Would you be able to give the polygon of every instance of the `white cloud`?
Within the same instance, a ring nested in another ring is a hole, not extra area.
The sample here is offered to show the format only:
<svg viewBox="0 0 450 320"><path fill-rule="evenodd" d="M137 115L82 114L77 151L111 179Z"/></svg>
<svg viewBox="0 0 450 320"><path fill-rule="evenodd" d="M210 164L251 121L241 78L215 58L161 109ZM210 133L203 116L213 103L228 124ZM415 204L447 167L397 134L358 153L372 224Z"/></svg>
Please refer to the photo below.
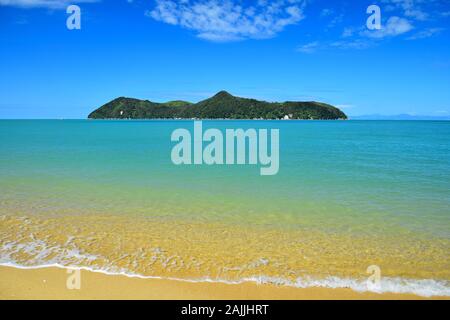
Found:
<svg viewBox="0 0 450 320"><path fill-rule="evenodd" d="M328 23L328 27L331 28L338 24L342 23L344 19L344 14L340 13L342 14L337 15Z"/></svg>
<svg viewBox="0 0 450 320"><path fill-rule="evenodd" d="M329 16L333 14L334 12L334 10L325 8L325 9L322 10L320 15L323 17Z"/></svg>
<svg viewBox="0 0 450 320"><path fill-rule="evenodd" d="M355 40L336 41L329 44L330 47L332 47L340 49L355 49L359 50L366 49L373 46L375 44L371 42L364 39L353 39Z"/></svg>
<svg viewBox="0 0 450 320"><path fill-rule="evenodd" d="M316 41L297 47L296 50L300 52L311 53L321 50L340 49L345 50L352 49L357 50L370 48L376 46L381 45L385 39L397 37L408 40L423 39L437 35L446 29L433 24L439 23L439 18L450 16L450 12L443 1L435 0L379 0L382 6L382 14L383 22L380 30L370 30L364 25L344 27L339 39L332 40L332 39L325 40L321 39L320 44ZM341 22L343 18L330 9L323 9L319 14L322 19L326 17L335 16L336 22ZM332 22L329 26L333 26Z"/></svg>
<svg viewBox="0 0 450 320"><path fill-rule="evenodd" d="M374 31L368 30L362 32L362 34L372 38L382 39L381 38L397 36L408 32L413 29L412 25L407 19L399 17L393 16L388 19L386 23L382 27L382 29Z"/></svg>
<svg viewBox="0 0 450 320"><path fill-rule="evenodd" d="M428 14L420 10L416 10L412 9L413 10L405 10L405 16L413 18L417 20L419 20L423 21L428 19Z"/></svg>
<svg viewBox="0 0 450 320"><path fill-rule="evenodd" d="M431 37L443 31L445 29L443 28L428 28L413 35L406 39L410 40L423 39Z"/></svg>
<svg viewBox="0 0 450 320"><path fill-rule="evenodd" d="M336 13L335 10L326 8L324 9L322 9L320 13L320 17L324 19L327 18L331 19L330 20L327 25L328 28L331 28L338 24L342 23L344 19L344 14L342 13Z"/></svg>
<svg viewBox="0 0 450 320"><path fill-rule="evenodd" d="M413 27L407 19L394 16L389 18L382 29L373 31L365 29L361 27L355 28L350 27L345 28L341 36L342 40L324 42L319 48L318 42L314 42L298 47L296 51L307 53L312 53L320 49L328 49L333 48L347 50L351 49L360 50L369 48L375 46L384 38L397 36L411 31ZM433 29L428 32L438 32ZM425 37L425 35L420 35L421 37Z"/></svg>
<svg viewBox="0 0 450 320"><path fill-rule="evenodd" d="M42 8L57 9L61 9L65 8L71 4L82 3L97 2L97 0L0 0L0 6L11 6L15 7L28 9L29 8Z"/></svg>
<svg viewBox="0 0 450 320"><path fill-rule="evenodd" d="M309 53L307 54L313 53L317 50L319 46L319 42L318 41L314 41L316 42L313 42L297 47L296 51L304 53Z"/></svg>
<svg viewBox="0 0 450 320"><path fill-rule="evenodd" d="M348 39L350 40L332 41L328 41L320 43L321 42L316 41L299 46L295 50L302 53L311 54L321 50L337 49L346 50L352 49L359 50L366 49L375 45L374 41L372 41L365 39Z"/></svg>
<svg viewBox="0 0 450 320"><path fill-rule="evenodd" d="M367 28L364 24L364 26L357 26L349 27L345 27L341 35L341 38L350 38L356 36L362 36L365 30L366 32Z"/></svg>
<svg viewBox="0 0 450 320"><path fill-rule="evenodd" d="M422 9L422 5L426 4L427 2L431 2L433 1L415 0L384 0L383 2L387 4L386 9L392 11L396 9L403 11L403 15L410 18L423 21L428 19L429 15Z"/></svg>
<svg viewBox="0 0 450 320"><path fill-rule="evenodd" d="M344 38L350 37L352 36L354 32L352 28L344 28L344 31L343 31L341 36Z"/></svg>
<svg viewBox="0 0 450 320"><path fill-rule="evenodd" d="M178 1L166 0L156 0L156 5L154 9L145 14L158 21L196 31L198 37L212 41L231 41L247 39L260 39L273 37L280 32L287 26L295 24L304 18L303 11L305 0L277 0L273 1L259 0L250 5L243 1L229 0L220 1L218 0L182 0Z"/></svg>

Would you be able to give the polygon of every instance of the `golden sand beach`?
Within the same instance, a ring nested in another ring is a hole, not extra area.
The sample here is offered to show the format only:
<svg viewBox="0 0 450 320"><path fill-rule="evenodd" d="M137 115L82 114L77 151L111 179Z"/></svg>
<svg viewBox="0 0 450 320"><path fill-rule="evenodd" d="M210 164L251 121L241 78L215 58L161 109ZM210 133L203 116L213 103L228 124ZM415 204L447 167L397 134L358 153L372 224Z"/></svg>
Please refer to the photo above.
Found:
<svg viewBox="0 0 450 320"><path fill-rule="evenodd" d="M324 299L328 300L339 299L354 299L358 300L373 299L426 299L415 295L405 294L392 294L362 293L356 292L350 289L305 288L299 288L271 285L261 285L251 282L239 284L231 284L207 282L192 282L158 279L145 279L116 275L111 275L83 270L80 271L80 289L67 289L67 280L71 275L66 269L54 267L31 269L24 269L2 266L0 270L0 299L89 299L174 299L178 300L185 299L199 300L204 299L236 299L240 300L251 299L275 300L280 299L292 300L297 299ZM433 299L448 299L448 297L433 297Z"/></svg>
<svg viewBox="0 0 450 320"><path fill-rule="evenodd" d="M394 294L360 293L361 282L369 276L365 268L371 261L361 254L354 258L355 252L360 253L371 244L370 239L342 238L319 236L304 232L277 232L257 227L241 229L237 227L232 228L219 224L189 222L185 224L162 220L156 221L136 217L90 216L47 217L43 218L4 216L0 225L5 261L11 260L16 265L31 267L57 263L58 265L83 267L81 290L70 290L66 289L67 272L60 268L24 268L0 267L0 298L47 299L307 299L417 299L422 298L411 286L421 279L412 272L409 285L390 280L399 269L405 276L408 269L414 271L413 266L404 262L408 255L395 255L389 258L385 252L377 251L377 264L383 265L382 276L390 283L396 286L395 292L412 292L408 295ZM313 274L328 268L338 271L340 266L360 282L355 283L343 276L337 284L333 279L319 278L320 285L306 279L298 285L295 280L297 273L292 273L291 285L277 281L277 273L301 268ZM420 270L437 270L435 274L442 273L445 279L448 268L435 263L445 263L445 258L420 260L423 266ZM233 283L258 278L258 274L272 276L269 281ZM218 274L214 268L216 260L226 267ZM446 250L429 252L442 258ZM315 257L320 252L320 259L299 259L303 257ZM337 289L327 289L330 280L332 286L337 285ZM324 252L321 247L338 249ZM196 256L204 261L196 261L191 258ZM87 270L103 270L105 272L92 272ZM284 261L286 265L278 264L277 260ZM200 281L206 278L218 281ZM142 275L142 277L130 277L130 275ZM195 281L172 279L194 279ZM435 284L423 283L429 287ZM258 259L262 256L269 261ZM397 243L393 239L387 243ZM409 253L413 249L410 243Z"/></svg>

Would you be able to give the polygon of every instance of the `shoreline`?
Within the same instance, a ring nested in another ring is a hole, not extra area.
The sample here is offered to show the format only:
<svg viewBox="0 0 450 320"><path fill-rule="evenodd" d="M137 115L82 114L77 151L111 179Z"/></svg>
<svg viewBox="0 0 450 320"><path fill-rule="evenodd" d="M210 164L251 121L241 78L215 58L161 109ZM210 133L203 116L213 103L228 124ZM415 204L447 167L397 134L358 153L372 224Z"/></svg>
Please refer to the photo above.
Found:
<svg viewBox="0 0 450 320"><path fill-rule="evenodd" d="M21 268L10 266L0 266L0 300L19 299L56 299L60 300L83 299L95 299L182 300L296 300L337 300L341 299L350 300L420 300L424 299L443 300L448 300L450 297L423 297L412 294L404 294L364 292L358 292L348 288L339 288L335 289L319 287L299 288L269 284L258 284L254 282L245 282L238 284L230 284L218 282L198 282L152 278L131 277L124 275L113 275L95 271L80 269L80 289L67 289L68 278L75 274L68 273L68 269L54 266L30 268Z"/></svg>

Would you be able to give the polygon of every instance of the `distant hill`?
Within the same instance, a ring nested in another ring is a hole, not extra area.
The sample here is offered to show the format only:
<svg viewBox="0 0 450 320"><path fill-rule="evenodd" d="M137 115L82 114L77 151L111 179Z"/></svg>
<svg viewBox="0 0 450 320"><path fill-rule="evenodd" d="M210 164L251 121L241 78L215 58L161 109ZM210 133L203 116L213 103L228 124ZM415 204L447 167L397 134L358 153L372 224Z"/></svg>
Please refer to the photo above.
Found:
<svg viewBox="0 0 450 320"><path fill-rule="evenodd" d="M91 119L281 119L285 118L294 119L308 119L317 120L324 119L328 120L343 119L347 119L347 116L342 111L335 107L324 103L314 102L298 102L290 101L281 103L275 102L269 102L246 98L236 97L225 91L221 91L212 97L194 104L184 101L173 101L165 103L157 103L146 100L141 100L130 98L121 97L111 101L92 112L88 117Z"/></svg>
<svg viewBox="0 0 450 320"><path fill-rule="evenodd" d="M177 107L181 107L185 106L192 105L192 103L185 101L179 100L175 100L177 101L171 101L164 103L166 106Z"/></svg>

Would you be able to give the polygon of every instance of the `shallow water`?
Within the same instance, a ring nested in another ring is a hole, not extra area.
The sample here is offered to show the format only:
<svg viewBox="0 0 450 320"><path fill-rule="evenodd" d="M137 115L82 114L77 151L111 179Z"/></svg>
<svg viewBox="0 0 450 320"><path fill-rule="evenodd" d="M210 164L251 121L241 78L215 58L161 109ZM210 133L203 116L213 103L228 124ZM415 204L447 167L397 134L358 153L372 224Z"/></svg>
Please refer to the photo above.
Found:
<svg viewBox="0 0 450 320"><path fill-rule="evenodd" d="M0 122L0 216L1 262L27 266L51 264L86 266L107 271L162 277L232 281L251 279L289 285L349 286L359 290L365 290L366 268L371 265L379 265L382 276L381 291L415 292L423 295L438 294L450 295L450 122L406 121L203 121L204 128L275 128L280 130L280 172L274 176L260 176L258 166L174 166L170 160L172 131L177 128L193 128L192 121L105 121L9 120Z"/></svg>

